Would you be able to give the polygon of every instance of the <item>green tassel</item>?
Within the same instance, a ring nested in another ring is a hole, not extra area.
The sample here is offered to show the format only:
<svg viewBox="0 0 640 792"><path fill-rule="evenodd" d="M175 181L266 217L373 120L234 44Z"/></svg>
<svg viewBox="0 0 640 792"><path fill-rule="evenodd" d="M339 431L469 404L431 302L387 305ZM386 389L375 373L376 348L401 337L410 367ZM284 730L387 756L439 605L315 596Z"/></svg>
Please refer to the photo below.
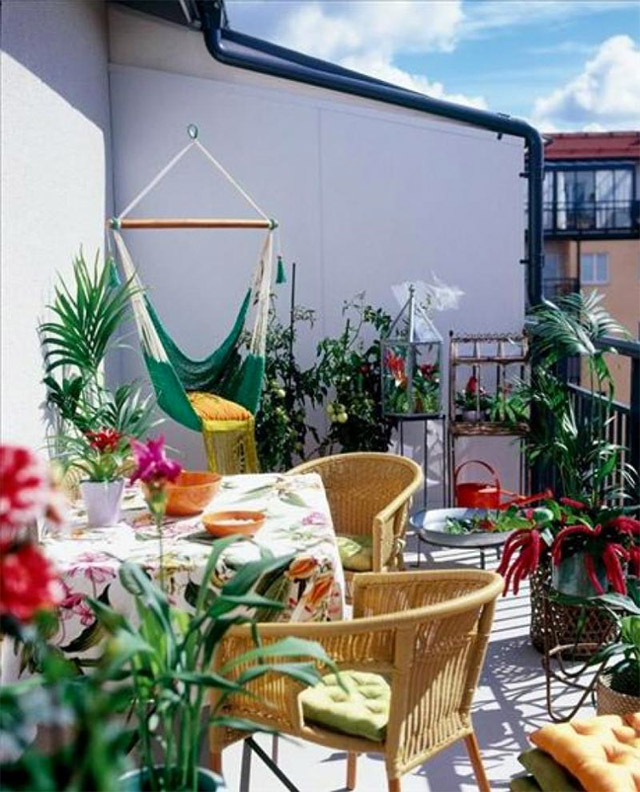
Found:
<svg viewBox="0 0 640 792"><path fill-rule="evenodd" d="M281 254L277 256L277 267L276 284L283 284L287 282L286 273Z"/></svg>
<svg viewBox="0 0 640 792"><path fill-rule="evenodd" d="M112 288L118 288L122 283L117 267L116 263L113 257L109 257L107 264L109 268L109 283Z"/></svg>

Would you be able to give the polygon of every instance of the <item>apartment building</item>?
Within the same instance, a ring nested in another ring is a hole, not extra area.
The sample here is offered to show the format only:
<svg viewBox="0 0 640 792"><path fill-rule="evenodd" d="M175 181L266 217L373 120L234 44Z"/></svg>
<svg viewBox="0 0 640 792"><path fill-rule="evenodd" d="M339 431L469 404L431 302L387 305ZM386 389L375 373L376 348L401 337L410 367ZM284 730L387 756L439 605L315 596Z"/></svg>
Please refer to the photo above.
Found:
<svg viewBox="0 0 640 792"><path fill-rule="evenodd" d="M595 289L604 294L604 305L629 331L634 338L640 338L640 226L639 222L640 132L600 132L594 133L566 133L545 135L548 141L545 151L546 169L544 188L545 259L543 279L544 295L550 298L569 292ZM628 402L630 375L627 362L613 361L617 399Z"/></svg>

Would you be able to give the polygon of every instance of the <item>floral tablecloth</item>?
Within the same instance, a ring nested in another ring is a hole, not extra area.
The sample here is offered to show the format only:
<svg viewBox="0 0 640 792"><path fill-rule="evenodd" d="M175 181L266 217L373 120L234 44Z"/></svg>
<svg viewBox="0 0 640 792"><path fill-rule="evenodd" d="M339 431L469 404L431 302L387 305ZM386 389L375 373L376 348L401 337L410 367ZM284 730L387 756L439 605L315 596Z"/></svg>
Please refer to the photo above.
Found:
<svg viewBox="0 0 640 792"><path fill-rule="evenodd" d="M222 556L215 571L213 586L231 578L242 564L260 557L260 548L268 549L274 556L295 556L284 573L261 581L259 592L284 604L282 611L258 614L258 618L276 618L280 621L316 621L340 619L343 615L344 597L344 579L328 504L320 477L316 474L292 476L262 474L224 477L220 490L206 510L223 512L232 509L263 511L266 516L265 523L252 540L233 545ZM81 661L99 656L103 633L85 599L85 594L98 598L130 616L134 611L133 600L120 583L117 571L122 560L137 562L154 578L159 578L159 545L156 531L141 508L143 502L135 496L123 513L123 522L116 527L89 529L80 515L63 531L46 535L43 541L47 555L55 564L68 591L62 606L58 632L52 640L66 655ZM188 609L197 590L211 547L199 517L167 522L163 527L164 578L173 605ZM15 654L10 642L4 641L3 678L16 678L25 668L29 659Z"/></svg>

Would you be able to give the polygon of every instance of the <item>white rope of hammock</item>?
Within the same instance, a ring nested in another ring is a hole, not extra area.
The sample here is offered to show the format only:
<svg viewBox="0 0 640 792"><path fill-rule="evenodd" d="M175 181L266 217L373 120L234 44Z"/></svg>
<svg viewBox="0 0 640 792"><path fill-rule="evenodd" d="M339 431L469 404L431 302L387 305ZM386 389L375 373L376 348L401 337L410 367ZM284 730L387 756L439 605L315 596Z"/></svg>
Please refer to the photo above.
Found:
<svg viewBox="0 0 640 792"><path fill-rule="evenodd" d="M197 139L193 140L177 153L135 197L115 219L116 223L111 229L125 276L135 289L131 299L132 309L143 348L148 355L159 362L168 362L168 357L149 314L144 296L144 287L140 279L132 258L118 227L123 219L149 194L192 148L197 148L260 216L271 224L271 220L244 188L239 184L223 166ZM273 238L274 228L270 227L264 240L256 267L253 274L251 287L256 313L248 351L255 355L264 356L266 349L266 340L269 310L269 300L273 268Z"/></svg>

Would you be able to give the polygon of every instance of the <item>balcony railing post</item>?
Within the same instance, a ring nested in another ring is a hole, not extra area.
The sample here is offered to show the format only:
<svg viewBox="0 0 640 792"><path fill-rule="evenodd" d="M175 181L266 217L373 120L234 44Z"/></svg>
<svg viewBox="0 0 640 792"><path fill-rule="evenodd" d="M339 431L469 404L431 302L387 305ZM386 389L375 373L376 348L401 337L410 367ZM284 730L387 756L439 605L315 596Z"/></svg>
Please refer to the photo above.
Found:
<svg viewBox="0 0 640 792"><path fill-rule="evenodd" d="M629 443L630 461L636 471L640 474L640 358L635 357L631 359L631 385L630 402L629 425Z"/></svg>

